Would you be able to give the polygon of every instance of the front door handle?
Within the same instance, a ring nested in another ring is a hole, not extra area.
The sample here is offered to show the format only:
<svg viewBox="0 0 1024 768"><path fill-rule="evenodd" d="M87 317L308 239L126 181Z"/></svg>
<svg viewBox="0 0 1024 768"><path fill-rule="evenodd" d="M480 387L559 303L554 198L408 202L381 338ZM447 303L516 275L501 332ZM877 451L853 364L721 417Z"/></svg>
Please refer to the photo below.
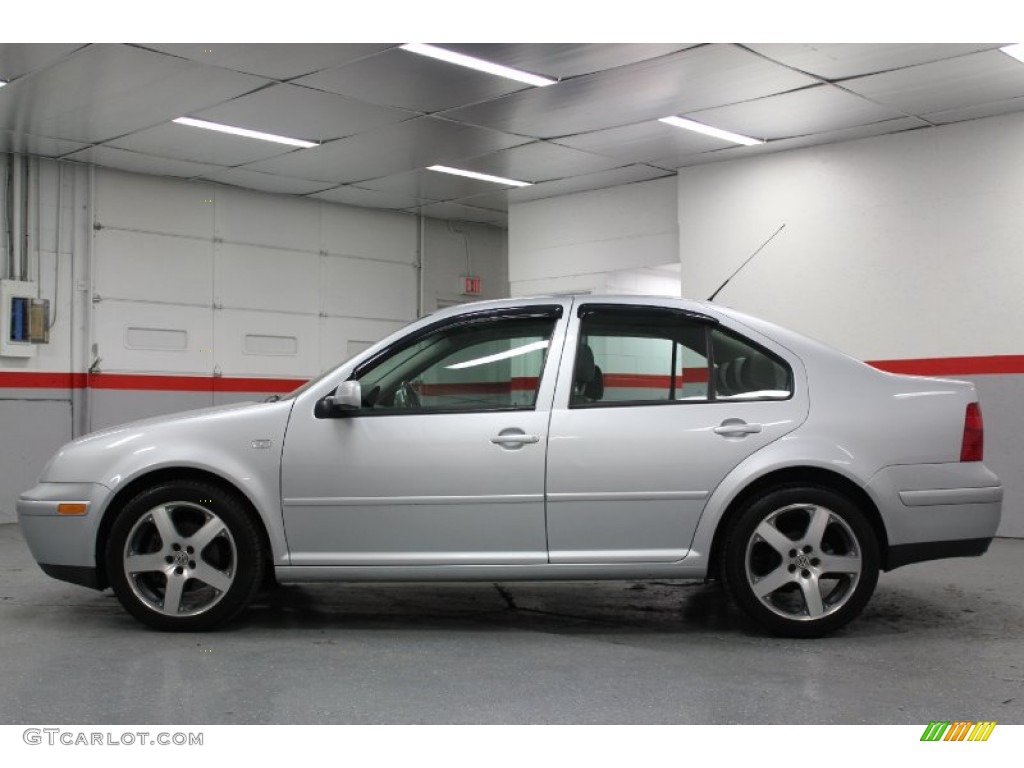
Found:
<svg viewBox="0 0 1024 768"><path fill-rule="evenodd" d="M717 434L726 437L742 437L751 434L761 433L762 429L762 425L758 424L749 424L740 419L727 419L712 430Z"/></svg>
<svg viewBox="0 0 1024 768"><path fill-rule="evenodd" d="M528 435L520 431L505 430L498 435L491 438L491 443L501 446L515 447L527 444L534 444L539 442L540 437L536 435Z"/></svg>

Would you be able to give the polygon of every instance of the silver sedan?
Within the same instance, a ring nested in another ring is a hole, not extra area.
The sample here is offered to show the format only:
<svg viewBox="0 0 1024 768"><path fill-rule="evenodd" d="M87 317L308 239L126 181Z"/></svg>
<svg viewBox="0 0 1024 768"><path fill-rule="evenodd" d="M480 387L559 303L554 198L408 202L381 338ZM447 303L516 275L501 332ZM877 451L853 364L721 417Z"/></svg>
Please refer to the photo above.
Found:
<svg viewBox="0 0 1024 768"><path fill-rule="evenodd" d="M100 589L110 586L130 614L159 629L194 630L219 626L239 613L267 581L720 579L737 605L770 632L801 637L829 634L858 615L875 589L879 572L917 561L985 553L999 523L1003 487L983 462L983 418L971 383L886 374L793 332L716 305L675 299L587 296L508 300L461 306L422 319L276 402L232 405L138 422L91 434L64 446L18 503L19 520L36 561L53 577Z"/></svg>

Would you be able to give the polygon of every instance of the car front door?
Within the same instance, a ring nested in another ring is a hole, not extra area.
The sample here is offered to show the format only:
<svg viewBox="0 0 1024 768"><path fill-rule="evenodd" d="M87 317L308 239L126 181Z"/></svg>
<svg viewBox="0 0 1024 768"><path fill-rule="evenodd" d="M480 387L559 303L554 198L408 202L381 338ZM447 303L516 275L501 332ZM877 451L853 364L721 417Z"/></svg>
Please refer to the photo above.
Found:
<svg viewBox="0 0 1024 768"><path fill-rule="evenodd" d="M467 564L531 564L547 562L544 510L544 479L547 432L558 354L563 340L568 300L456 316L422 328L359 365L350 378L359 382L363 407L330 419L307 398L296 403L286 436L282 469L283 511L292 565L409 566Z"/></svg>
<svg viewBox="0 0 1024 768"><path fill-rule="evenodd" d="M795 428L807 417L807 397L794 368L782 355L722 327L713 319L682 310L646 305L583 302L573 311L549 435L547 497L549 554L551 563L675 562L686 557L699 517L711 492L733 468L754 452Z"/></svg>

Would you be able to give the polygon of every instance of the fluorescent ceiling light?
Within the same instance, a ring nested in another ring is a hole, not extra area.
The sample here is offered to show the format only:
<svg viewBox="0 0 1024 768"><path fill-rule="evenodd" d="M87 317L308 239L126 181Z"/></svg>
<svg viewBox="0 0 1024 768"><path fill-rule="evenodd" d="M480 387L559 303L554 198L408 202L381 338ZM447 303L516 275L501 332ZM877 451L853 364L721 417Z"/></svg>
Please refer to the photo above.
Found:
<svg viewBox="0 0 1024 768"><path fill-rule="evenodd" d="M0 80L0 87L2 87L6 85L8 83L5 81Z"/></svg>
<svg viewBox="0 0 1024 768"><path fill-rule="evenodd" d="M660 122L707 135L746 146L751 146L766 143L762 140L752 138L709 126L698 122L675 116L661 118Z"/></svg>
<svg viewBox="0 0 1024 768"><path fill-rule="evenodd" d="M440 165L428 166L427 170L445 173L510 186L520 187L531 186L532 183L496 176Z"/></svg>
<svg viewBox="0 0 1024 768"><path fill-rule="evenodd" d="M501 65L475 57L466 55L428 44L418 43L410 43L401 46L401 49L458 65L540 87L551 85L558 81L537 75Z"/></svg>
<svg viewBox="0 0 1024 768"><path fill-rule="evenodd" d="M1004 46L1000 50L1006 54L1024 63L1024 44L1020 43Z"/></svg>
<svg viewBox="0 0 1024 768"><path fill-rule="evenodd" d="M469 368L516 357L535 351L548 348L549 340L544 340L530 343L502 352L447 366L445 367L450 370L455 370Z"/></svg>
<svg viewBox="0 0 1024 768"><path fill-rule="evenodd" d="M181 117L172 121L176 123L234 135L305 148L311 148L319 145L317 143L232 126L185 117Z"/></svg>

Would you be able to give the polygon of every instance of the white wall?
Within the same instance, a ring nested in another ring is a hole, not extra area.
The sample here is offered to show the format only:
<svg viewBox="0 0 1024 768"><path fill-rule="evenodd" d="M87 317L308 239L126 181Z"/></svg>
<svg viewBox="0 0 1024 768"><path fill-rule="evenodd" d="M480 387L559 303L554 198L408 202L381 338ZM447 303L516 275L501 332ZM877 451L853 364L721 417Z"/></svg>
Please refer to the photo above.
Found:
<svg viewBox="0 0 1024 768"><path fill-rule="evenodd" d="M721 292L718 301L808 333L863 359L941 357L1019 353L1024 310L1019 291L1024 279L1024 113L899 134L682 169L679 174L679 242L684 294L705 298L782 223L787 227Z"/></svg>
<svg viewBox="0 0 1024 768"><path fill-rule="evenodd" d="M509 211L509 279L511 295L575 292L603 293L608 289L608 273L645 267L656 267L678 260L676 180L669 178L511 205Z"/></svg>

